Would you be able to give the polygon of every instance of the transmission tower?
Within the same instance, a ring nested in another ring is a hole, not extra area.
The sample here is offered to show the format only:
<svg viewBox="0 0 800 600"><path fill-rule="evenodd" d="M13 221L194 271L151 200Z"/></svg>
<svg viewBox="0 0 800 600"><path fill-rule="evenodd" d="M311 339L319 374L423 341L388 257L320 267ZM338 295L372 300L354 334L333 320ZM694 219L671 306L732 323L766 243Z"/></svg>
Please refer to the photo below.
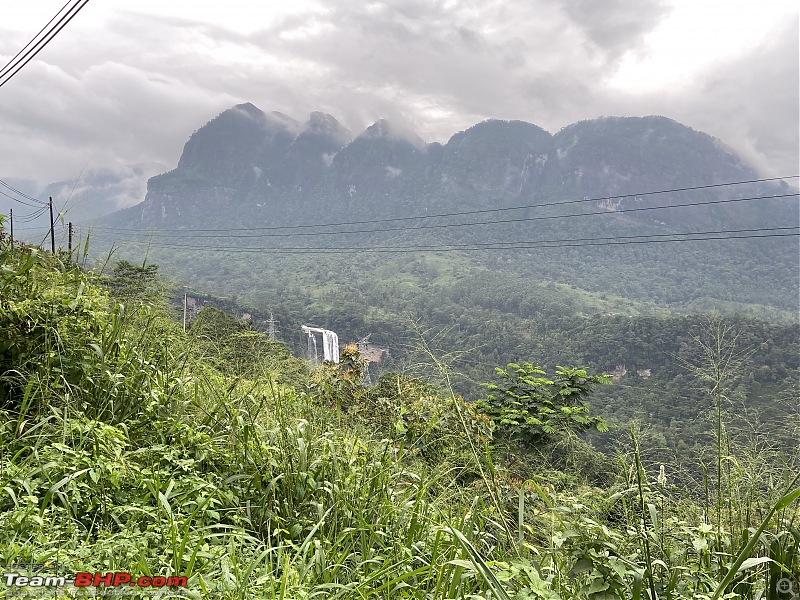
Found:
<svg viewBox="0 0 800 600"><path fill-rule="evenodd" d="M279 324L279 321L275 321L272 311L270 314L270 318L267 323L268 323L268 339L272 341L276 341L276 325Z"/></svg>

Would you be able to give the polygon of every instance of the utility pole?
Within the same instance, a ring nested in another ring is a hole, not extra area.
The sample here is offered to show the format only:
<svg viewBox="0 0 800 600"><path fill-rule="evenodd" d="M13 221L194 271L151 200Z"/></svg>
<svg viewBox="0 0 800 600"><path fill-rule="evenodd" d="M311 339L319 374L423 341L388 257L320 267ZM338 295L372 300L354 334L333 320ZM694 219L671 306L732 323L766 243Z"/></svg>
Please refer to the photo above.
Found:
<svg viewBox="0 0 800 600"><path fill-rule="evenodd" d="M55 254L54 229L54 222L52 200L52 196L50 196L49 199L50 226L51 247L51 251L54 256Z"/></svg>
<svg viewBox="0 0 800 600"><path fill-rule="evenodd" d="M187 292L185 287L183 302L183 331L186 332L187 314Z"/></svg>
<svg viewBox="0 0 800 600"><path fill-rule="evenodd" d="M68 222L68 249L69 259L71 262L72 247L73 229L72 222Z"/></svg>
<svg viewBox="0 0 800 600"><path fill-rule="evenodd" d="M13 208L11 208L10 211L10 232L11 246L13 250L14 240L13 217Z"/></svg>

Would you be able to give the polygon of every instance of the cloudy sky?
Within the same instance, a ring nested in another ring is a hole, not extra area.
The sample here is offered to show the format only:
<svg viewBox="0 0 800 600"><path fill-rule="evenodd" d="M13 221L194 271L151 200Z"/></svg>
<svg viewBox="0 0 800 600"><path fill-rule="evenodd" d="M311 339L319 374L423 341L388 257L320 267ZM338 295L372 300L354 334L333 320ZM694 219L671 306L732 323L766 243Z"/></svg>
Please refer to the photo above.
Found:
<svg viewBox="0 0 800 600"><path fill-rule="evenodd" d="M92 0L46 49L0 89L0 178L28 178L43 184L105 167L126 174L127 165L156 162L173 169L188 135L226 108L245 101L304 120L312 110L328 111L356 134L381 117L413 127L426 141L445 141L454 133L487 118L522 119L554 132L577 120L606 115L664 115L720 138L766 175L798 174L798 6L796 0L495 0L287 1ZM0 0L0 64L9 61L63 5L65 0ZM127 201L141 200L141 188L134 188Z"/></svg>

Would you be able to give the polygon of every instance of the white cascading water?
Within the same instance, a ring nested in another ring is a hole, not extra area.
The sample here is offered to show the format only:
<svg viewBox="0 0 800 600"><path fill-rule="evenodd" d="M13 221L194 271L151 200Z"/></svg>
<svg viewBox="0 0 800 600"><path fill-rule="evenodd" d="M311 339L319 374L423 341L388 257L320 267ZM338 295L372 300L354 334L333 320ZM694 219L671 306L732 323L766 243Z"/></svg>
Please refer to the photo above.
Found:
<svg viewBox="0 0 800 600"><path fill-rule="evenodd" d="M308 334L309 338L309 349L308 347L310 357L313 357L313 361L315 364L319 362L318 359L318 352L316 339L313 333L309 332Z"/></svg>
<svg viewBox="0 0 800 600"><path fill-rule="evenodd" d="M323 342L324 360L331 361L338 364L340 355L339 350L338 336L335 332L327 330L322 330Z"/></svg>
<svg viewBox="0 0 800 600"><path fill-rule="evenodd" d="M339 348L338 335L332 331L320 328L301 326L302 331L307 334L309 338L308 342L309 358L315 365L319 363L317 344L315 333L318 333L322 335L323 349L323 360L339 363Z"/></svg>

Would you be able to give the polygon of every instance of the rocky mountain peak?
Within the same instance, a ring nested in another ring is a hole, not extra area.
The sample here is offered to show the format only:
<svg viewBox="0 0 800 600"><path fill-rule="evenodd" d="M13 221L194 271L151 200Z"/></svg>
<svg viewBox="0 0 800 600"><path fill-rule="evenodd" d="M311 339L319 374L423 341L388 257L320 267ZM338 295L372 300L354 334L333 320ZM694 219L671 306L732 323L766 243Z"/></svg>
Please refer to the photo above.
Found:
<svg viewBox="0 0 800 600"><path fill-rule="evenodd" d="M332 115L317 111L313 111L310 115L309 119L306 123L304 133L308 133L330 137L331 139L340 141L342 146L349 142L352 138L351 132L339 123Z"/></svg>
<svg viewBox="0 0 800 600"><path fill-rule="evenodd" d="M406 142L417 148L424 148L426 144L424 140L417 135L414 131L407 127L384 119L379 119L358 136L358 139L382 139Z"/></svg>
<svg viewBox="0 0 800 600"><path fill-rule="evenodd" d="M263 118L264 114L263 112L250 102L235 105L232 109L246 114L252 117L259 118Z"/></svg>

